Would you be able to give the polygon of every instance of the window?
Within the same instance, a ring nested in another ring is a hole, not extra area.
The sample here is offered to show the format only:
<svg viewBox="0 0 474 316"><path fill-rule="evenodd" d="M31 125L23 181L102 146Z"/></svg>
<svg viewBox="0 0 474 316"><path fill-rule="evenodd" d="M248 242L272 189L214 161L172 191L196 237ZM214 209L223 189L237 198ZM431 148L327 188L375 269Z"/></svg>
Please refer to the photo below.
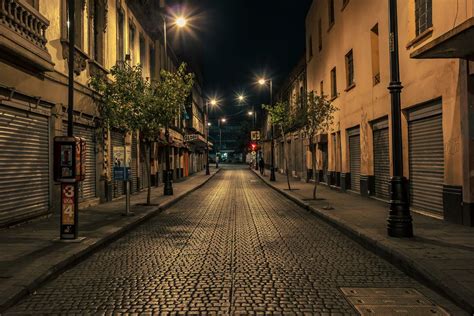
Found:
<svg viewBox="0 0 474 316"><path fill-rule="evenodd" d="M119 61L123 61L125 56L124 39L124 23L125 25L124 17L124 13L122 9L118 7L117 14L117 60Z"/></svg>
<svg viewBox="0 0 474 316"><path fill-rule="evenodd" d="M324 97L324 84L322 80L320 83L320 96L323 97Z"/></svg>
<svg viewBox="0 0 474 316"><path fill-rule="evenodd" d="M320 52L322 49L322 22L320 18L318 21L318 46Z"/></svg>
<svg viewBox="0 0 474 316"><path fill-rule="evenodd" d="M313 56L313 48L312 37L310 34L308 44L308 55L309 55L308 59L311 59Z"/></svg>
<svg viewBox="0 0 474 316"><path fill-rule="evenodd" d="M105 19L106 9L102 0L89 0L89 20L90 18L89 29L90 39L89 52L92 59L101 64L104 64L104 55L105 23Z"/></svg>
<svg viewBox="0 0 474 316"><path fill-rule="evenodd" d="M146 44L144 36L141 33L140 36L139 40L140 58L140 63L143 68L144 69L145 69L146 59Z"/></svg>
<svg viewBox="0 0 474 316"><path fill-rule="evenodd" d="M373 84L374 86L380 83L380 64L379 57L379 37L378 24L376 24L371 30L370 37L371 35L371 46L372 68L372 72Z"/></svg>
<svg viewBox="0 0 474 316"><path fill-rule="evenodd" d="M346 54L345 58L346 62L346 74L347 88L349 88L355 85L354 78L354 68L353 51L351 50Z"/></svg>
<svg viewBox="0 0 474 316"><path fill-rule="evenodd" d="M304 88L302 85L300 88L299 94L300 100L299 99L300 103L299 101L300 104L300 108L305 108L305 97Z"/></svg>
<svg viewBox="0 0 474 316"><path fill-rule="evenodd" d="M83 32L83 22L84 16L83 12L84 8L84 3L81 1L75 1L75 5L74 9L75 13L75 45L81 49L83 49L83 37L84 39ZM69 7L68 0L62 0L62 38L69 40ZM32 1L28 3L34 4L38 2Z"/></svg>
<svg viewBox="0 0 474 316"><path fill-rule="evenodd" d="M432 27L432 0L415 0L415 10L416 32L417 37L419 35L431 27Z"/></svg>
<svg viewBox="0 0 474 316"><path fill-rule="evenodd" d="M136 29L134 24L132 23L134 22L130 22L129 25L129 53L132 65L133 64L135 64L135 54L134 56L135 50L136 33Z"/></svg>
<svg viewBox="0 0 474 316"><path fill-rule="evenodd" d="M331 98L333 98L333 99L337 97L337 80L336 71L336 67L334 67L331 71Z"/></svg>
<svg viewBox="0 0 474 316"><path fill-rule="evenodd" d="M335 13L334 0L328 0L328 11L329 23L329 27L330 27L334 24L335 20Z"/></svg>

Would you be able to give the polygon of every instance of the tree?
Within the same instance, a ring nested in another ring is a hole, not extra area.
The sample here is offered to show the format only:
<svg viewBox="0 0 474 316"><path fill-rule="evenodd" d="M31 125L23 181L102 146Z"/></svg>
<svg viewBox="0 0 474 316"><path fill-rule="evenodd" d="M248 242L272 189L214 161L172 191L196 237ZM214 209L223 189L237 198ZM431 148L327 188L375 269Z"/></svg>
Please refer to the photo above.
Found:
<svg viewBox="0 0 474 316"><path fill-rule="evenodd" d="M288 190L291 190L289 175L287 154L286 145L286 134L288 131L288 129L292 127L294 122L294 117L291 113L289 103L285 101L279 101L273 106L263 105L263 107L268 113L271 122L274 126L278 126L282 135L284 143L283 148L284 166L287 179ZM273 142L271 146L274 146Z"/></svg>
<svg viewBox="0 0 474 316"><path fill-rule="evenodd" d="M193 82L193 75L185 73L186 65L182 64L176 72L161 71L162 80L152 84L143 78L141 65L132 66L128 63L120 63L111 68L111 78L96 76L91 78L90 84L98 93L97 102L99 111L104 127L114 127L130 132L139 131L145 146L144 159L146 166L148 181L147 204L151 204L151 170L150 166L151 148L152 143L156 141L162 127L167 127L170 122L177 117L185 101L191 90Z"/></svg>
<svg viewBox="0 0 474 316"><path fill-rule="evenodd" d="M153 86L153 102L158 110L157 117L160 124L165 127L166 149L166 169L169 170L169 127L176 118L180 118L181 110L185 111L185 103L191 92L194 84L194 74L186 72L186 64L182 63L178 68L176 72L172 72L165 70L161 70L161 80ZM166 184L164 190L166 191Z"/></svg>
<svg viewBox="0 0 474 316"><path fill-rule="evenodd" d="M319 96L313 91L308 94L306 108L306 122L305 127L307 135L308 135L310 148L314 147L314 139L316 135L328 131L333 122L333 115L337 108L328 100L323 96ZM316 199L317 187L319 180L316 176L313 191L313 199ZM312 154L312 168L314 173L316 169L316 155Z"/></svg>

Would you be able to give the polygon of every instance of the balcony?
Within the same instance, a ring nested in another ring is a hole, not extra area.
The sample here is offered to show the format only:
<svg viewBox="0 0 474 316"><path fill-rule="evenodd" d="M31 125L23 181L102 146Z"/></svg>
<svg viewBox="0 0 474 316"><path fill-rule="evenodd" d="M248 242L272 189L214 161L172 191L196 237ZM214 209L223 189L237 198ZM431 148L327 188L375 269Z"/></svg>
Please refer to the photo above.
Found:
<svg viewBox="0 0 474 316"><path fill-rule="evenodd" d="M46 31L49 25L49 21L36 10L23 0L0 0L0 54L2 58L26 68L41 72L48 71L52 71L54 65L51 60L51 57L46 48L47 39L46 38Z"/></svg>

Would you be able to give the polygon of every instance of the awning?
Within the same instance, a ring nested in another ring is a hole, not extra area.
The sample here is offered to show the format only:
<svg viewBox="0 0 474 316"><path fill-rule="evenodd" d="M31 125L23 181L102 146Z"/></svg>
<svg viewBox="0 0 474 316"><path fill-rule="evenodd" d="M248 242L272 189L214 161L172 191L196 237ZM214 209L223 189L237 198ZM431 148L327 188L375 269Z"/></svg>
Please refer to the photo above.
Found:
<svg viewBox="0 0 474 316"><path fill-rule="evenodd" d="M426 44L410 54L410 58L421 59L450 58L457 58L468 59L474 61L474 17L471 17L464 22L437 38Z"/></svg>

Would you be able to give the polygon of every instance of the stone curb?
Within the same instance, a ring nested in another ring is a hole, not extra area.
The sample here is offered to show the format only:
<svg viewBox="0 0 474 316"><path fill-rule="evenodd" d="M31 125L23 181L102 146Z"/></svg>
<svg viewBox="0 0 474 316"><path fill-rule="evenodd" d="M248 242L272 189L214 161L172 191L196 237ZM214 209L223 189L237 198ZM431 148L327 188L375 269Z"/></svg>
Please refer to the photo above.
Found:
<svg viewBox="0 0 474 316"><path fill-rule="evenodd" d="M135 216L134 221L129 223L108 235L98 239L86 247L59 262L51 267L44 273L30 282L27 286L21 288L18 292L13 294L4 301L0 302L0 315L18 302L24 297L32 293L41 286L50 280L54 278L63 272L84 260L91 255L107 245L118 239L127 233L163 211L169 208L190 194L203 186L211 180L215 175L219 173L221 169L217 169L216 172L207 177L204 181L193 188L176 196L172 199L151 209L145 214Z"/></svg>
<svg viewBox="0 0 474 316"><path fill-rule="evenodd" d="M341 219L335 219L329 216L319 209L309 205L309 204L285 191L274 186L268 181L256 172L252 171L257 177L267 185L299 206L312 213L333 227L337 229L367 249L388 261L409 275L446 297L474 316L474 306L469 300L469 294L461 292L455 281L446 279L441 273L428 270L408 256L394 248L382 243L369 235L350 226L350 224ZM447 281L455 283L450 286L446 285Z"/></svg>

